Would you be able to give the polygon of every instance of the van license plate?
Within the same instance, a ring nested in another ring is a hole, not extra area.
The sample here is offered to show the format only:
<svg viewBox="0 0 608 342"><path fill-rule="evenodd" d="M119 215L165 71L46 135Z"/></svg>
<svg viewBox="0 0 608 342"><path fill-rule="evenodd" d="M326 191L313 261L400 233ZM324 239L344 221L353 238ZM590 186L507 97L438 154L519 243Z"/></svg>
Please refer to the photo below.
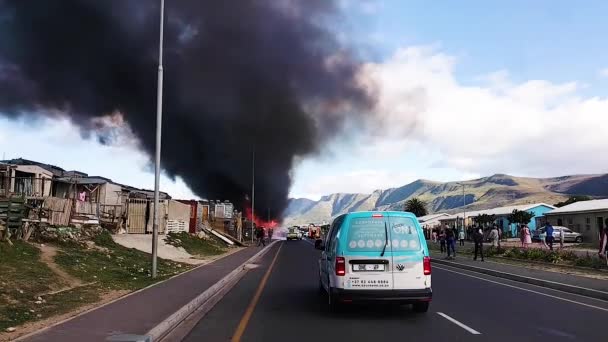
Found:
<svg viewBox="0 0 608 342"><path fill-rule="evenodd" d="M385 265L383 264L354 264L353 267L353 271L358 272L363 272L384 271L385 269Z"/></svg>

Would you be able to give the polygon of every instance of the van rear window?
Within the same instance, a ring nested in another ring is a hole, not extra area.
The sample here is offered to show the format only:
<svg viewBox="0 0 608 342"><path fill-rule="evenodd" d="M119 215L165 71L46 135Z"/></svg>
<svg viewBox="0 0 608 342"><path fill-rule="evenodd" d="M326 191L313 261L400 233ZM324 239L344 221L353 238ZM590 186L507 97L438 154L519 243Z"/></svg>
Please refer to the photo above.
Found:
<svg viewBox="0 0 608 342"><path fill-rule="evenodd" d="M354 218L351 219L348 231L347 241L348 249L352 251L362 251L367 252L376 251L381 252L386 242L385 227L385 223L388 230L388 223L385 218Z"/></svg>
<svg viewBox="0 0 608 342"><path fill-rule="evenodd" d="M350 222L347 239L348 250L353 251L372 252L376 251L381 252L386 241L385 230L385 225L389 233L388 240L389 244L387 250L398 251L417 251L421 249L420 237L414 221L410 218L406 217L384 217L382 218L353 218Z"/></svg>

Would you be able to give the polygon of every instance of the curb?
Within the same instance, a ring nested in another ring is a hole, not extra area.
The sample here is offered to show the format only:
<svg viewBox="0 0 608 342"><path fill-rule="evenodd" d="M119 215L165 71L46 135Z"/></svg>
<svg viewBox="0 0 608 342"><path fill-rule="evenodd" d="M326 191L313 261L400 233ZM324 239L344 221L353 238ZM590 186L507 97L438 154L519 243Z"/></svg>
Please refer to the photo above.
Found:
<svg viewBox="0 0 608 342"><path fill-rule="evenodd" d="M565 292L608 301L608 292L601 291L587 288L555 282L536 278L528 277L510 273L497 271L489 269L478 267L432 258L432 263L464 269L470 271L489 275L514 281L535 285L561 291Z"/></svg>
<svg viewBox="0 0 608 342"><path fill-rule="evenodd" d="M153 341L160 341L177 327L192 314L196 311L209 311L217 302L217 300L209 300L217 294L221 292L226 292L235 285L238 281L247 271L246 265L256 261L265 255L277 241L276 240L250 258L227 275L174 313L161 322L145 334L151 337Z"/></svg>

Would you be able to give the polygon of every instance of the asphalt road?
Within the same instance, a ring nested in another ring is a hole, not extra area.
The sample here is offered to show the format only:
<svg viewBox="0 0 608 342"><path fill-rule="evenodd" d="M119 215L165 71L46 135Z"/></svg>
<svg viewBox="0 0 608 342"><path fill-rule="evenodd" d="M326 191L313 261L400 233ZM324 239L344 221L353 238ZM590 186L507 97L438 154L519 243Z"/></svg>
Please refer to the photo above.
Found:
<svg viewBox="0 0 608 342"><path fill-rule="evenodd" d="M434 266L432 276L434 296L428 313L416 314L409 307L351 306L339 314L330 313L326 305L326 298L319 294L316 262L319 254L308 241L286 241L276 244L270 252L200 321L187 337L186 341L327 341L366 341L383 340L472 341L599 341L607 339L608 302L588 298L442 266Z"/></svg>

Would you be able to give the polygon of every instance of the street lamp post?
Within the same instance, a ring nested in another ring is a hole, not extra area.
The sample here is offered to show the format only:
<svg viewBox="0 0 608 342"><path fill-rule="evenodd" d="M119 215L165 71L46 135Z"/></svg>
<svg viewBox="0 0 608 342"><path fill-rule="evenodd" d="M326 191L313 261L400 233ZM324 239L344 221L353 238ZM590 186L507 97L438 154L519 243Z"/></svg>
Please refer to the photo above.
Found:
<svg viewBox="0 0 608 342"><path fill-rule="evenodd" d="M251 241L253 244L254 240L254 214L255 192L255 145L253 146L252 161L252 193L251 214Z"/></svg>
<svg viewBox="0 0 608 342"><path fill-rule="evenodd" d="M157 110L156 135L155 168L154 200L153 209L153 229L152 252L152 270L151 274L152 278L156 278L157 274L158 225L159 223L158 211L159 201L159 190L160 168L161 150L162 116L163 77L163 41L164 19L164 0L160 0L160 22L159 45L158 81L157 82Z"/></svg>
<svg viewBox="0 0 608 342"><path fill-rule="evenodd" d="M466 234L465 224L466 220L466 201L465 190L465 186L466 185L462 184L463 190L463 232L464 230Z"/></svg>
<svg viewBox="0 0 608 342"><path fill-rule="evenodd" d="M463 219L462 228L466 235L466 233L467 233L465 228L466 216L466 207L465 209L466 204L465 187L466 186L462 183L456 183L457 185L461 185L463 189L462 191L463 197Z"/></svg>

